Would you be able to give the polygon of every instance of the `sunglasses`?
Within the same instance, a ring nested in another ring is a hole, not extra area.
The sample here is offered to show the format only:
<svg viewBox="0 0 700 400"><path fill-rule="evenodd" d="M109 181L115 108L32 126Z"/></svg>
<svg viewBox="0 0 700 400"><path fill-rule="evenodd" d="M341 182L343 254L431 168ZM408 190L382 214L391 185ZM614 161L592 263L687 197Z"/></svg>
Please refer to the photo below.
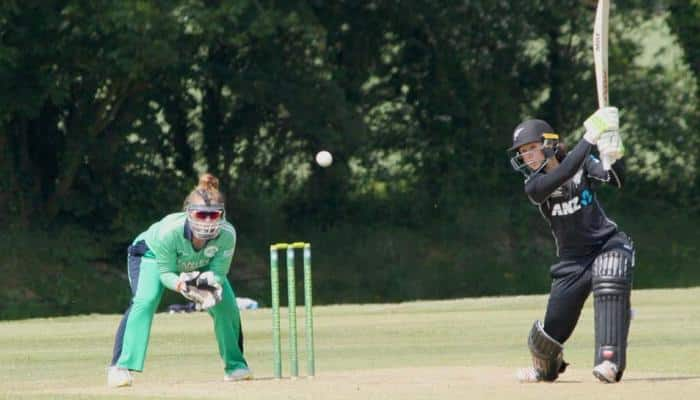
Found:
<svg viewBox="0 0 700 400"><path fill-rule="evenodd" d="M205 220L209 219L212 220L216 220L222 217L224 211L220 210L193 210L192 212L191 210L191 215L195 218L201 220Z"/></svg>

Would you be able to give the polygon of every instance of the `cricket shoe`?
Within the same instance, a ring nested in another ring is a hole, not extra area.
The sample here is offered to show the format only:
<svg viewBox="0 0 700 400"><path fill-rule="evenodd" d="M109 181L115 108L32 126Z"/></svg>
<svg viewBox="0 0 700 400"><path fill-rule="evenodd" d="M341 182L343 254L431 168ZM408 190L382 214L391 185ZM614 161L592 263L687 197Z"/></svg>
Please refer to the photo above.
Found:
<svg viewBox="0 0 700 400"><path fill-rule="evenodd" d="M546 381L538 370L533 367L529 367L520 369L516 373L516 378L519 382L524 383L534 383ZM562 361L558 373L561 374L565 372L569 364L569 363Z"/></svg>
<svg viewBox="0 0 700 400"><path fill-rule="evenodd" d="M131 386L133 382L133 379L128 369L122 368L116 366L112 366L108 368L108 386L114 388Z"/></svg>
<svg viewBox="0 0 700 400"><path fill-rule="evenodd" d="M594 367L592 372L595 377L604 383L614 383L618 381L617 377L618 373L618 369L617 365L607 360L606 360L599 364Z"/></svg>
<svg viewBox="0 0 700 400"><path fill-rule="evenodd" d="M252 380L253 378L253 374L251 370L247 368L240 368L224 375L224 381L231 382L237 381Z"/></svg>
<svg viewBox="0 0 700 400"><path fill-rule="evenodd" d="M516 373L516 378L519 382L524 383L534 383L542 381L541 375L539 373L534 367L529 367L520 369Z"/></svg>

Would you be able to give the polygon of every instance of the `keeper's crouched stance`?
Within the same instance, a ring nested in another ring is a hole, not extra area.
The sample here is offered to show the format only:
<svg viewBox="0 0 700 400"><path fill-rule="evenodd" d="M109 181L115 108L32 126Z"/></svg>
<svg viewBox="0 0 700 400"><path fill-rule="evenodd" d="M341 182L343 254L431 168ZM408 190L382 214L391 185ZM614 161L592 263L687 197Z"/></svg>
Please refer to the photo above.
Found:
<svg viewBox="0 0 700 400"><path fill-rule="evenodd" d="M128 250L128 274L133 298L117 330L112 361L108 370L108 387L130 386L132 382L131 371L143 371L153 317L165 288L176 291L195 303L198 309L208 311L214 321L214 329L220 355L224 362L224 381L251 380L252 374L243 355L243 339L239 314L233 290L227 278L235 247L236 236L234 228L225 218L223 197L218 190L218 180L207 173L200 178L199 184L185 199L185 211L168 215L137 237Z"/></svg>
<svg viewBox="0 0 700 400"><path fill-rule="evenodd" d="M568 366L563 357L563 345L573 332L584 304L592 290L594 297L595 333L595 350L593 375L602 382L613 383L621 379L626 366L626 351L630 320L630 299L634 261L634 250L631 239L605 214L595 194L595 189L606 183L622 188L624 174L622 158L624 151L618 131L619 122L617 109L610 107L598 110L584 124L586 132L582 140L567 154L551 127L543 120L528 120L517 126L513 136L513 145L509 150L516 153L511 159L512 166L525 175L525 193L549 223L556 241L558 262L550 268L552 283L544 323L535 320L528 337L528 344L533 360L533 366L518 371L518 378L524 382L555 381ZM596 144L602 159L610 162L611 168L606 170L601 162L590 153Z"/></svg>

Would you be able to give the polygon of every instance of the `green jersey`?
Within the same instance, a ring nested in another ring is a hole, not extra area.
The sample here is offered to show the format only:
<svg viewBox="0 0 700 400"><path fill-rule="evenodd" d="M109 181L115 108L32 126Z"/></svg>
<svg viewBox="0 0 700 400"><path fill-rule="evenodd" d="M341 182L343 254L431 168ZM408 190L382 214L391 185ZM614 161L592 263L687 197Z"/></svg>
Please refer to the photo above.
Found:
<svg viewBox="0 0 700 400"><path fill-rule="evenodd" d="M137 237L135 241L145 240L149 250L143 257L148 258L155 258L160 272L160 281L168 288L174 290L180 273L198 270L212 270L218 283L223 283L226 279L234 252L236 240L236 233L234 228L228 221L224 221L221 226L219 235L215 238L208 241L201 250L195 250L190 239L192 234L187 225L187 216L185 212L181 212L168 215L152 225L144 232Z"/></svg>

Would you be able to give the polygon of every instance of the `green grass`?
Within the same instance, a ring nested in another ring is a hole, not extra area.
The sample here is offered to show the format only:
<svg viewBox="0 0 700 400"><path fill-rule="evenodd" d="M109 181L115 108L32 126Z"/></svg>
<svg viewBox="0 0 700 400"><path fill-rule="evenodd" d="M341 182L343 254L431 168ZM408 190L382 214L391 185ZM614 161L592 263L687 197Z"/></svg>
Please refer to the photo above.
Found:
<svg viewBox="0 0 700 400"><path fill-rule="evenodd" d="M612 386L595 383L590 373L593 354L592 303L587 303L577 330L566 346L565 355L572 366L557 384L520 385L512 379L515 368L529 364L526 336L533 320L542 317L546 296L526 296L389 304L328 306L315 308L317 378L306 380L272 380L270 314L269 309L243 312L247 357L256 374L256 381L232 384L221 382L222 373L209 318L206 314L158 314L155 319L145 373L136 374L134 388L108 389L105 385L105 368L111 353L113 335L120 317L116 315L97 315L2 322L0 327L0 398L38 399L175 398L230 398L260 399L275 398L319 398L323 399L390 398L412 399L435 398L623 398L693 398L700 387L700 354L697 350L697 340L700 336L700 309L696 304L700 288L688 289L634 291L633 298L636 314L631 330L628 371L622 384ZM305 371L302 325L300 320L300 373ZM284 347L285 373L289 370Z"/></svg>

